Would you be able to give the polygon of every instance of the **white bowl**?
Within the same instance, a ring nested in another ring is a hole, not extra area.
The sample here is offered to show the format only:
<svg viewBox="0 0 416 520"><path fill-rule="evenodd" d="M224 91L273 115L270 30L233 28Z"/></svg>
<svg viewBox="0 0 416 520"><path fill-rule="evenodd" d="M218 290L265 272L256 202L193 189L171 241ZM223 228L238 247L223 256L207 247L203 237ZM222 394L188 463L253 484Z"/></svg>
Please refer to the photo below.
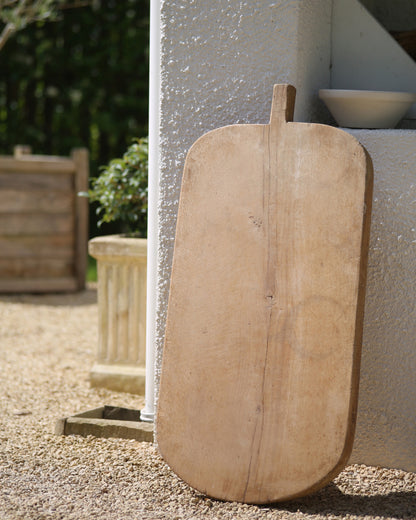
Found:
<svg viewBox="0 0 416 520"><path fill-rule="evenodd" d="M405 114L412 104L416 102L416 93L375 91L322 89L319 92L319 96L325 103L336 121L341 127L358 128L394 128Z"/></svg>

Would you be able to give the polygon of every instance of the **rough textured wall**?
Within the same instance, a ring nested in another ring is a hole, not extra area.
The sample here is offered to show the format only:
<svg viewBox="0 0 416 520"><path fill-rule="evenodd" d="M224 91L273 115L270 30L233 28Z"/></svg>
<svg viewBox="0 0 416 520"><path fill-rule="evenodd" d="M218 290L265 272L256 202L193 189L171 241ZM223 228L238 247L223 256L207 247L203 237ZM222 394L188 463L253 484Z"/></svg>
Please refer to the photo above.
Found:
<svg viewBox="0 0 416 520"><path fill-rule="evenodd" d="M298 88L298 104L295 114L295 120L309 121L315 117L321 106L316 89L329 86L330 34L331 0L248 0L244 1L196 0L170 0L162 2L161 50L160 175L156 347L156 396L159 381L177 211L182 171L186 153L193 142L205 132L225 125L239 123L266 123L269 119L273 84L290 82Z"/></svg>
<svg viewBox="0 0 416 520"><path fill-rule="evenodd" d="M331 87L335 89L353 89L397 91L413 92L416 84L416 64L413 60L393 39L369 12L356 0L333 0L331 51Z"/></svg>
<svg viewBox="0 0 416 520"><path fill-rule="evenodd" d="M374 168L374 189L362 357L359 404L357 428L352 461L387 467L396 467L416 472L416 301L415 297L416 273L416 132L412 130L349 130L367 149L372 157Z"/></svg>
<svg viewBox="0 0 416 520"><path fill-rule="evenodd" d="M332 120L322 102L317 98L319 89L330 87L331 20L332 0L319 0L315 1L303 1L299 3L297 37L297 59L296 72L297 76L294 84L297 88L297 97L295 115L295 120L302 122L315 122L328 123Z"/></svg>
<svg viewBox="0 0 416 520"><path fill-rule="evenodd" d="M234 123L264 123L268 121L273 83L292 82L298 89L295 119L299 121L324 121L316 91L329 86L331 0L254 0L221 2L217 0L170 0L162 3L162 85L160 141L160 172L157 327L156 334L156 395L159 381L177 210L183 164L187 150L196 139L211 129ZM411 131L377 131L353 130L353 134L368 148L375 166L375 188L371 237L361 383L357 432L352 461L415 470L416 450L415 417L416 387L414 381L416 366L416 308L414 290L416 283L416 187L414 151L416 147L416 133Z"/></svg>

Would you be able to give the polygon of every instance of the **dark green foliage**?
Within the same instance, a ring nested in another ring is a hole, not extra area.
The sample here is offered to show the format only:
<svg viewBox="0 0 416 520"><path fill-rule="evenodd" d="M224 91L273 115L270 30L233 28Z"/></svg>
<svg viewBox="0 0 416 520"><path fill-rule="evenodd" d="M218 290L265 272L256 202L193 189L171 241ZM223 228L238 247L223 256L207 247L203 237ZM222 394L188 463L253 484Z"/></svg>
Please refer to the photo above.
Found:
<svg viewBox="0 0 416 520"><path fill-rule="evenodd" d="M0 0L0 21L4 24L2 28L0 38L0 48L4 45L8 38L16 32L25 28L29 24L37 21L54 20L58 19L59 8L64 0Z"/></svg>
<svg viewBox="0 0 416 520"><path fill-rule="evenodd" d="M95 0L90 6L62 11L62 19L54 22L37 22L12 36L0 54L0 154L11 154L14 146L18 144L30 145L34 153L57 155L68 155L73 147L86 147L90 150L91 166L91 176L97 176L98 166L107 163L114 157L120 157L135 136L147 135L148 95L149 0Z"/></svg>
<svg viewBox="0 0 416 520"><path fill-rule="evenodd" d="M147 220L148 188L148 138L142 138L133 143L124 154L122 158L111 160L108 166L102 168L101 174L96 178L92 179L92 186L87 195L91 202L97 202L97 214L100 218L98 226L106 222L121 222L123 232L136 234L140 236L146 236Z"/></svg>

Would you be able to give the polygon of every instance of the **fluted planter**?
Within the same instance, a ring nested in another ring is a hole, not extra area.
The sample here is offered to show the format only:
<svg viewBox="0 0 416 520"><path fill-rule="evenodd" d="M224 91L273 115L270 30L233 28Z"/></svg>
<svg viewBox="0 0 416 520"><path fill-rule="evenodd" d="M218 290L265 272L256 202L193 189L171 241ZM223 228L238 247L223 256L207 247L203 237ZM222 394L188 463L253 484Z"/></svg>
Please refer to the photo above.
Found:
<svg viewBox="0 0 416 520"><path fill-rule="evenodd" d="M147 240L116 235L95 238L89 241L89 252L97 261L98 291L99 333L96 361L90 373L91 386L107 387L112 390L139 394L144 394L145 384L146 305L146 294Z"/></svg>

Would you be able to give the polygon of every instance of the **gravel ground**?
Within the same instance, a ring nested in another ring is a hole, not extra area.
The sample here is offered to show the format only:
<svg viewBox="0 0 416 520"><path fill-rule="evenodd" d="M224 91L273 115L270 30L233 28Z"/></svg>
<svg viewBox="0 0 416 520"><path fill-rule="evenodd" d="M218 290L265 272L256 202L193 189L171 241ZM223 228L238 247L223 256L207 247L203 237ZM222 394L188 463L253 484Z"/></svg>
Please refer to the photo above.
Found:
<svg viewBox="0 0 416 520"><path fill-rule="evenodd" d="M101 519L106 520L155 519L303 519L358 519L363 520L416 519L416 474L401 471L355 465L347 467L333 483L314 495L291 502L264 507L221 502L207 498L187 486L174 475L160 457L153 445L129 440L54 436L55 421L59 418L106 404L134 408L143 407L143 397L90 388L88 378L97 341L97 311L95 290L91 289L77 295L21 296L0 296L0 520L67 520Z"/></svg>

